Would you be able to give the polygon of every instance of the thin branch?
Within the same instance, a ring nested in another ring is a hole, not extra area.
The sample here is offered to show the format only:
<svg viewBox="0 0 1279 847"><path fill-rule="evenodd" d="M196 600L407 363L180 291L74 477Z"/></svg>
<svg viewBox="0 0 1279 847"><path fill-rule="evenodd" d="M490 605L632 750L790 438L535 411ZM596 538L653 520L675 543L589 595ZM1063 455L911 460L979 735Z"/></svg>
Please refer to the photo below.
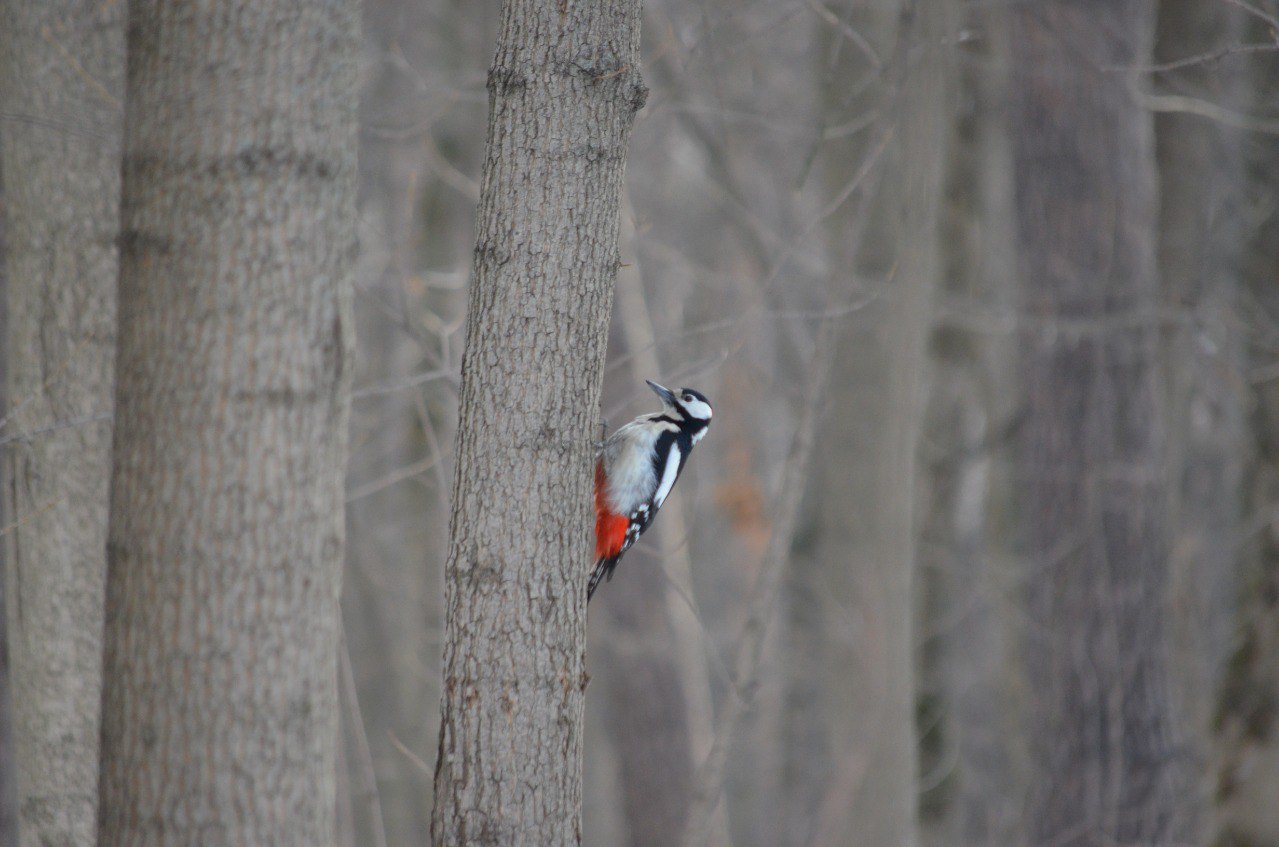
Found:
<svg viewBox="0 0 1279 847"><path fill-rule="evenodd" d="M1137 91L1136 95L1139 105L1153 112L1192 114L1233 128L1270 135L1279 135L1279 120L1254 116L1230 110L1210 101L1183 95L1164 94L1158 95Z"/></svg>
<svg viewBox="0 0 1279 847"><path fill-rule="evenodd" d="M349 712L349 723L355 746L356 759L362 790L361 795L368 803L374 847L387 847L385 827L371 751L366 734L351 663L348 643L343 632L341 639L340 661L341 687L345 694Z"/></svg>
<svg viewBox="0 0 1279 847"><path fill-rule="evenodd" d="M395 748L402 754L417 768L423 773L429 776L433 776L435 770L406 745L392 732L388 730L387 737Z"/></svg>
<svg viewBox="0 0 1279 847"><path fill-rule="evenodd" d="M430 382L442 379L448 379L456 384L460 378L459 374L454 373L451 369L440 368L421 372L397 379L375 383L352 391L351 398L355 400L378 395L393 393L420 386Z"/></svg>
<svg viewBox="0 0 1279 847"><path fill-rule="evenodd" d="M1133 67L1123 67L1122 70L1129 70L1141 73L1165 73L1194 66L1213 63L1230 56L1279 51L1279 44L1271 42L1261 43L1235 43L1220 48L1165 62Z"/></svg>
<svg viewBox="0 0 1279 847"><path fill-rule="evenodd" d="M868 41L827 7L817 0L807 0L807 6L823 20L833 27L859 49L867 58L875 69L880 70L884 66L881 58Z"/></svg>
<svg viewBox="0 0 1279 847"><path fill-rule="evenodd" d="M37 508L32 510L23 516L0 528L0 538L14 531L21 526L50 510L66 499L62 497L56 497L51 499Z"/></svg>
<svg viewBox="0 0 1279 847"><path fill-rule="evenodd" d="M109 421L113 419L113 413L107 412L61 421L55 421L45 426L22 432L0 437L0 448L19 442L26 442L37 436L88 424ZM0 424L1 427L7 422L9 418L5 418Z"/></svg>
<svg viewBox="0 0 1279 847"><path fill-rule="evenodd" d="M350 503L371 495L400 482L409 479L426 472L439 463L440 459L439 454L433 455L407 466L393 470L380 479L368 483L348 493L345 502Z"/></svg>
<svg viewBox="0 0 1279 847"><path fill-rule="evenodd" d="M1271 27L1274 35L1279 39L1279 18L1243 0L1227 0L1225 1L1240 8L1257 17L1266 23Z"/></svg>
<svg viewBox="0 0 1279 847"><path fill-rule="evenodd" d="M122 100L105 87L94 74L89 73L75 55L69 51L61 40L55 37L53 29L46 25L41 28L41 36L48 44L60 53L69 66L73 68L77 76L106 103L118 110L123 110ZM57 29L61 32L67 30L66 21L60 21L57 25Z"/></svg>

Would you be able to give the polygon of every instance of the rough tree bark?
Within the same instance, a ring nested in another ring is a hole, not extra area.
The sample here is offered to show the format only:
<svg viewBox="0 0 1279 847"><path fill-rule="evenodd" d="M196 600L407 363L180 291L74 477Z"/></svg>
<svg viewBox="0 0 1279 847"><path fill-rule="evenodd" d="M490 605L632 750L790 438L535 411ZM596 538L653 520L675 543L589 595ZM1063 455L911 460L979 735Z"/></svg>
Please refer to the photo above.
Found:
<svg viewBox="0 0 1279 847"><path fill-rule="evenodd" d="M337 703L335 678L350 352L349 271L354 247L357 3L274 0L174 3L130 3L123 187L117 404L108 562L100 836L102 845L255 844L332 844Z"/></svg>
<svg viewBox="0 0 1279 847"><path fill-rule="evenodd" d="M60 0L48 3L5 2L0 10L5 26L0 82L3 87L3 177L7 194L10 417L4 435L29 434L8 450L7 511L14 528L5 532L9 638L12 666L20 844L92 845L96 832L103 602L114 362L120 143L124 69L124 10L121 4Z"/></svg>
<svg viewBox="0 0 1279 847"><path fill-rule="evenodd" d="M608 322L618 253L618 214L625 153L633 118L647 96L638 68L639 4L636 0L553 4L508 0L503 9L497 52L489 75L490 113L463 370L451 540L446 573L446 633L442 716L432 832L435 844L575 844L581 841L581 726L584 689L585 578L590 558L591 466Z"/></svg>
<svg viewBox="0 0 1279 847"><path fill-rule="evenodd" d="M618 216L625 152L634 117L648 95L638 70L639 6L636 0L558 6L510 0L504 6L496 55L489 74L490 112L462 376L457 460L445 595L444 694L432 829L436 844L581 843L582 708L585 689L585 575L590 562L591 456L618 253Z"/></svg>
<svg viewBox="0 0 1279 847"><path fill-rule="evenodd" d="M1167 679L1165 613L1168 562L1164 417L1157 359L1154 148L1150 114L1133 102L1124 68L1148 61L1153 6L1145 0L1057 0L1012 8L1012 123L1021 305L1022 370L1025 390L1019 480L1029 613L1025 654L1031 691L1030 722L1033 768L1030 813L1032 843L1061 845L1170 844L1184 838L1193 797L1176 737Z"/></svg>

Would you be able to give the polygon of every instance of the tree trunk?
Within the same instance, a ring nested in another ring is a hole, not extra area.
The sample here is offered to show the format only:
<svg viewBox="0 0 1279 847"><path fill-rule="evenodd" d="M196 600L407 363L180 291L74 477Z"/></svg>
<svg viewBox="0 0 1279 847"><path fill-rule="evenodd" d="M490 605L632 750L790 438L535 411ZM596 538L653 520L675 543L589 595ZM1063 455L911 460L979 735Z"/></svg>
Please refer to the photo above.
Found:
<svg viewBox="0 0 1279 847"><path fill-rule="evenodd" d="M930 331L931 376L922 437L918 568L929 609L915 633L920 657L920 706L930 697L940 710L921 720L921 820L931 844L994 847L1022 843L1024 782L1019 771L1024 740L1018 716L1024 689L1014 657L1020 615L1004 531L1009 500L1007 431L1017 412L1017 337L999 327L1001 317L1015 311L1012 198L1008 179L1011 163L1004 111L1008 56L1003 7L966 5L955 30L983 34L962 44L955 68L960 99L946 169L946 199L941 238L945 253L935 322ZM922 729L930 724L936 728L932 740Z"/></svg>
<svg viewBox="0 0 1279 847"><path fill-rule="evenodd" d="M1168 538L1163 413L1157 362L1154 147L1150 116L1133 102L1124 68L1148 62L1153 7L1146 1L1057 0L1012 9L1012 118L1021 304L1022 367L1025 393L1019 480L1030 625L1025 648L1031 697L1032 843L1057 845L1170 844L1184 837L1193 797L1176 737L1165 664Z"/></svg>
<svg viewBox="0 0 1279 847"><path fill-rule="evenodd" d="M4 127L3 165L8 217L9 411L5 436L26 436L10 449L6 543L9 644L12 673L20 838L22 844L92 845L96 837L102 635L115 338L120 143L124 69L124 8L120 5L63 0L49 3L5 2L1 77Z"/></svg>
<svg viewBox="0 0 1279 847"><path fill-rule="evenodd" d="M1234 610L1239 596L1244 475L1251 448L1247 431L1247 392L1239 375L1245 371L1246 334L1241 332L1242 258L1246 239L1242 131L1195 115L1160 114L1155 122L1160 185L1159 266L1167 311L1185 316L1165 328L1163 350L1168 374L1169 460L1171 494L1170 627L1176 700L1186 718L1187 745L1199 778L1194 809L1206 813L1216 793L1209 764L1213 714L1235 632ZM1173 62L1243 41L1243 10L1212 0L1162 0L1159 7L1155 61ZM1202 97L1227 108L1248 113L1245 58L1236 56L1155 76L1147 87ZM1190 841L1212 844L1210 816L1204 814Z"/></svg>
<svg viewBox="0 0 1279 847"><path fill-rule="evenodd" d="M117 410L108 571L100 838L104 845L329 844L333 837L338 599L350 354L349 276L354 230L357 10L355 3L310 4L294 0L260 0L246 4L131 2L123 193Z"/></svg>
<svg viewBox="0 0 1279 847"><path fill-rule="evenodd" d="M1213 717L1216 745L1214 767L1215 843L1223 846L1279 844L1279 804L1275 803L1275 785L1279 783L1279 525L1274 520L1275 503L1279 501L1279 316L1279 257L1274 249L1279 240L1279 152L1269 134L1246 133L1242 150L1245 178L1239 181L1247 227L1241 264L1244 286L1239 292L1239 321L1244 330L1250 450L1245 456L1245 509L1250 527L1242 536L1244 557L1232 646ZM1273 116L1279 103L1279 58L1272 52L1249 54L1244 95L1228 106L1242 114ZM1245 43L1267 43L1274 37L1268 22L1256 19L1250 9L1240 8Z"/></svg>
<svg viewBox="0 0 1279 847"><path fill-rule="evenodd" d="M590 564L591 467L613 281L618 261L618 214L625 153L633 118L647 96L638 71L639 4L633 0L568 6L510 0L504 6L496 57L489 75L490 117L463 371L451 541L446 574L446 630L443 704L432 832L436 844L575 844L581 841L581 727L584 689L585 578Z"/></svg>
<svg viewBox="0 0 1279 847"><path fill-rule="evenodd" d="M846 457L841 462L819 462L812 473L810 500L815 504L816 562L796 582L807 581L828 623L817 655L828 683L822 695L828 730L828 778L820 782L818 812L807 821L799 814L793 843L825 845L917 845L917 749L915 728L914 613L916 452L923 409L926 342L937 275L942 161L951 104L946 84L951 13L949 5L905 1L851 14L848 21L886 56L883 68L870 67L864 55L832 35L846 52L832 74L831 123L849 120L846 98L869 78L877 82L870 90L879 101L865 106L888 115L870 140L837 145L841 159L830 164L829 181L837 191L865 165L881 132L893 133L878 163L872 202L833 219L832 250L839 263L852 266L876 296L866 307L848 316L837 348L826 423L818 442L822 455ZM813 802L795 791L791 806Z"/></svg>

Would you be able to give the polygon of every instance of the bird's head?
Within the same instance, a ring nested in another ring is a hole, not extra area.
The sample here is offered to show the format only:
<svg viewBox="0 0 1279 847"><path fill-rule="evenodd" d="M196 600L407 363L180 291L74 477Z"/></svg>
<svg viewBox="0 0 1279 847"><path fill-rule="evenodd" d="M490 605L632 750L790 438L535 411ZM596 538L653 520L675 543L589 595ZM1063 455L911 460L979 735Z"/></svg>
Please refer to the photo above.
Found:
<svg viewBox="0 0 1279 847"><path fill-rule="evenodd" d="M698 391L688 388L680 388L676 393L650 380L646 380L647 384L661 399L666 410L674 416L692 424L700 424L704 426L709 423L713 415L713 410L707 398Z"/></svg>

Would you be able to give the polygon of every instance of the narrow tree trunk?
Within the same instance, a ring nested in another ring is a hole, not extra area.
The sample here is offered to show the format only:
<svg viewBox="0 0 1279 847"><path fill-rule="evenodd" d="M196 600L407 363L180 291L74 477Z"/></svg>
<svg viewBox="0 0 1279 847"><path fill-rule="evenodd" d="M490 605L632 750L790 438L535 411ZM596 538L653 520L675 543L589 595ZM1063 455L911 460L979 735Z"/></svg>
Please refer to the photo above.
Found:
<svg viewBox="0 0 1279 847"><path fill-rule="evenodd" d="M946 201L940 238L945 252L936 322L929 333L932 370L928 411L923 422L920 539L919 570L932 594L926 598L937 614L925 616L916 636L921 656L921 690L943 700L939 744L922 739L921 813L931 844L994 847L1022 843L1024 783L1018 771L1025 743L1018 716L1025 689L1014 657L1020 617L1004 526L1008 507L1008 430L1017 413L1016 335L991 329L1001 316L1015 312L1014 219L1008 175L1012 165L1003 105L1008 70L1004 8L966 4L955 30L982 33L959 47L956 88L965 93L958 108L946 170Z"/></svg>
<svg viewBox="0 0 1279 847"><path fill-rule="evenodd" d="M1162 114L1155 119L1160 185L1159 267L1167 312L1185 316L1165 328L1163 349L1168 373L1169 455L1172 521L1170 575L1173 688L1186 719L1187 745L1198 779L1195 809L1206 813L1215 798L1228 801L1229 791L1217 794L1210 761L1213 714L1235 632L1241 553L1244 472L1251 448L1247 431L1247 392L1240 376L1245 370L1246 334L1241 332L1242 256L1246 245L1244 144L1240 130L1192 114ZM1162 0L1159 6L1155 61L1172 62L1244 41L1242 9L1209 0ZM1148 85L1160 91L1189 92L1240 112L1249 112L1244 57L1238 56L1154 76ZM1212 815L1204 814L1191 842L1212 843Z"/></svg>
<svg viewBox="0 0 1279 847"><path fill-rule="evenodd" d="M330 844L333 836L339 569L343 544L342 493L350 362L349 274L354 228L357 5L275 0L229 3L130 3L116 432L108 572L100 835L103 845Z"/></svg>
<svg viewBox="0 0 1279 847"><path fill-rule="evenodd" d="M489 75L490 117L463 371L451 541L446 577L446 629L443 708L432 830L435 844L577 844L581 838L581 727L584 689L585 579L590 562L591 467L609 312L618 252L618 213L625 152L634 116L647 96L638 71L639 3L631 0L569 5L510 0L504 6L496 57Z"/></svg>
<svg viewBox="0 0 1279 847"><path fill-rule="evenodd" d="M1147 1L1055 0L1013 8L1012 14L1014 171L1022 303L1022 367L1026 394L1019 484L1029 610L1026 656L1031 693L1032 843L1060 845L1172 844L1184 835L1192 797L1177 744L1165 664L1168 539L1163 416L1157 362L1154 151L1150 115L1134 104L1123 68L1148 61L1153 6Z"/></svg>
<svg viewBox="0 0 1279 847"><path fill-rule="evenodd" d="M1216 746L1214 763L1215 843L1222 845L1258 845L1279 843L1279 806L1274 788L1279 782L1279 529L1272 518L1279 498L1279 315L1279 259L1274 246L1279 243L1279 150L1270 136L1248 132L1242 151L1245 178L1239 183L1247 227L1241 265L1244 284L1240 294L1240 323L1244 330L1250 451L1245 456L1245 512L1251 525L1242 537L1244 558L1232 646L1213 716ZM1241 114L1274 115L1279 104L1279 58L1272 52L1249 55L1245 94L1229 106ZM1246 43L1265 43L1274 37L1268 22L1257 20L1248 8L1238 8Z"/></svg>
<svg viewBox="0 0 1279 847"><path fill-rule="evenodd" d="M124 7L76 0L48 3L5 2L0 13L5 27L0 82L3 87L3 164L8 223L9 417L3 436L30 434L9 449L6 545L9 642L12 676L21 844L92 845L96 838L102 627L114 361L120 142L124 69Z"/></svg>

